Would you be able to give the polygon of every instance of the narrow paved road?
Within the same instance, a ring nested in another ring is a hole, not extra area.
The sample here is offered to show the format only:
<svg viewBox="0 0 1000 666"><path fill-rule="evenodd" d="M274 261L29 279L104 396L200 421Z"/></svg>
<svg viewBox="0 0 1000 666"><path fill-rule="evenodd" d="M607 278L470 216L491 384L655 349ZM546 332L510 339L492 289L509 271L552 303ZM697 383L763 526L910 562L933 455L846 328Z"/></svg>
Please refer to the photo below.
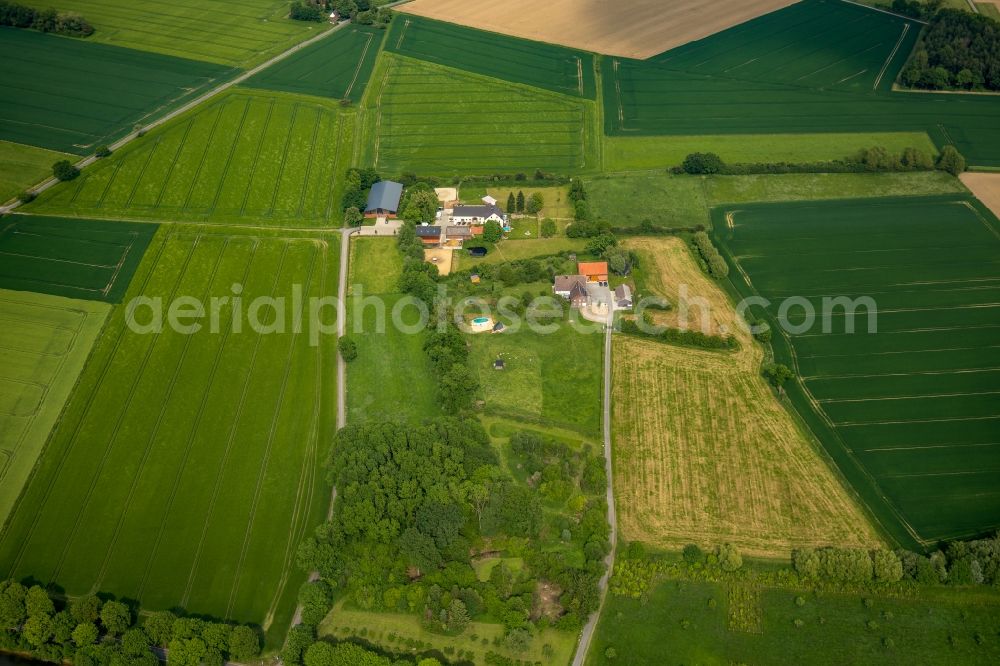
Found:
<svg viewBox="0 0 1000 666"><path fill-rule="evenodd" d="M276 56L228 81L221 84L136 131L129 134L109 146L112 151L116 151L145 133L175 118L219 94L239 84L267 68L320 40L326 38L351 23L346 21L336 26L292 47ZM29 189L39 194L56 185L60 181L51 177ZM81 170L94 163L99 159L92 155L77 161L75 166ZM12 202L0 207L0 215L9 213L22 204L16 199Z"/></svg>
<svg viewBox="0 0 1000 666"><path fill-rule="evenodd" d="M605 560L606 570L599 582L600 600L599 607L591 616L582 630L573 662L573 666L583 666L606 598L609 579L614 566L617 542L617 521L613 490L613 481L611 437L611 384L613 323L607 323L605 331L605 339L603 365L603 392L602 403L604 451L606 466L607 487L606 498L608 509L607 517L610 528L610 539L611 549Z"/></svg>

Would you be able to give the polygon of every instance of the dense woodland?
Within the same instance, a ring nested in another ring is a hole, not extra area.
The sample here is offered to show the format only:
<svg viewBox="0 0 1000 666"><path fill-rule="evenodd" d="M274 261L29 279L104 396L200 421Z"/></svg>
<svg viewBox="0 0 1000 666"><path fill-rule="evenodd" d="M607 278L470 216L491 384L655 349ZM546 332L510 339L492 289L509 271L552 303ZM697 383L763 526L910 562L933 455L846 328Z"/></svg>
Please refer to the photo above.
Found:
<svg viewBox="0 0 1000 666"><path fill-rule="evenodd" d="M969 12L949 9L942 9L933 15L923 33L908 64L901 74L901 82L909 87L931 90L971 90L1000 91L1000 23L990 18Z"/></svg>
<svg viewBox="0 0 1000 666"><path fill-rule="evenodd" d="M40 31L75 37L87 37L94 33L94 27L79 14L74 12L61 12L54 9L40 10L27 6L0 0L0 26L9 26L17 28L32 29Z"/></svg>
<svg viewBox="0 0 1000 666"><path fill-rule="evenodd" d="M418 425L378 422L350 425L337 434L328 464L329 478L339 490L333 520L319 527L297 552L301 569L319 572L321 579L302 588L303 622L318 623L338 597L364 610L415 613L430 632L460 634L474 619L504 624L508 650L527 649L538 626L577 629L598 604L598 582L609 547L606 519L604 461L588 447L578 448L529 433L514 433L500 451L476 419L440 418ZM500 555L523 562L523 566L509 567L506 559L494 564L485 581L478 576L474 564ZM558 591L554 601L543 602L539 594L543 583ZM286 663L296 663L296 654L286 654Z"/></svg>

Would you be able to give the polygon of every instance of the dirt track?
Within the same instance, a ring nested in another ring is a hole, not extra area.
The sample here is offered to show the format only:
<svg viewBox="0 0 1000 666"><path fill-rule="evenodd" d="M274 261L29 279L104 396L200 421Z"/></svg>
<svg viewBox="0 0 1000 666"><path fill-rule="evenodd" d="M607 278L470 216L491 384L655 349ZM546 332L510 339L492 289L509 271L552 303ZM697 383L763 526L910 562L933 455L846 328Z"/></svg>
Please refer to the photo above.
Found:
<svg viewBox="0 0 1000 666"><path fill-rule="evenodd" d="M713 34L761 15L795 4L795 0L624 0L611 5L593 0L551 0L541 3L536 0L510 0L500 4L485 0L416 0L399 7L399 11L534 40L554 43L610 55L643 59Z"/></svg>

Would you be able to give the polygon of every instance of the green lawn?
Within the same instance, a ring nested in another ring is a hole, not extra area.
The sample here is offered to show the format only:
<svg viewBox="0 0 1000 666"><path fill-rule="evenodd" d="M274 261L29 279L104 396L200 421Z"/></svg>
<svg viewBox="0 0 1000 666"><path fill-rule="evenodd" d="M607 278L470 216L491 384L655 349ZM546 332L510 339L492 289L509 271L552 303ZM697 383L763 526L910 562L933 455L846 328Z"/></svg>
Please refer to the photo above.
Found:
<svg viewBox="0 0 1000 666"><path fill-rule="evenodd" d="M18 291L0 290L0 346L4 351L3 370L0 377L0 525L6 520L46 441L66 401L103 326L110 308L107 304Z"/></svg>
<svg viewBox="0 0 1000 666"><path fill-rule="evenodd" d="M932 155L937 154L937 149L926 132L885 132L853 133L711 135L705 136L659 136L641 137L613 136L604 138L604 170L611 172L664 168L679 166L687 155L697 152L715 152L727 163L788 162L795 163L833 161L851 157L863 148L882 146L897 154L910 147L918 148Z"/></svg>
<svg viewBox="0 0 1000 666"><path fill-rule="evenodd" d="M350 261L350 270L351 280L348 286L350 295L357 295L360 288L362 295L390 294L398 290L397 283L402 270L402 258L395 238L356 237L351 240Z"/></svg>
<svg viewBox="0 0 1000 666"><path fill-rule="evenodd" d="M362 164L373 165L384 173L416 172L421 174L458 175L533 172L537 169L562 173L597 169L596 107L593 102L464 72L384 52L376 71L366 103Z"/></svg>
<svg viewBox="0 0 1000 666"><path fill-rule="evenodd" d="M603 338L599 332L584 333L574 330L569 324L561 323L554 332L547 334L531 331L526 327L517 332L473 335L469 338L472 345L470 361L479 378L486 411L512 417L530 423L552 424L596 436L600 429L601 385ZM505 360L506 368L502 371L493 370L493 363L498 357Z"/></svg>
<svg viewBox="0 0 1000 666"><path fill-rule="evenodd" d="M0 203L8 201L27 189L46 179L52 175L52 165L57 161L64 159L75 161L75 157L71 155L7 141L0 141Z"/></svg>
<svg viewBox="0 0 1000 666"><path fill-rule="evenodd" d="M301 539L324 516L330 495L318 470L334 423L336 357L333 335L311 340L311 326L293 326L294 304L288 302L280 320L265 300L261 310L251 305L258 296L292 299L298 286L304 301L336 292L338 235L255 233L177 225L161 229L147 252L127 296L163 297L165 310L176 297L232 297L234 283L242 286L237 328L231 303L219 306L216 327L206 317L200 330L187 335L171 325L149 332L126 325L126 308L116 307L17 507L0 538L0 577L32 577L59 585L70 596L96 590L139 602L146 611L184 607L188 612L260 624L280 642L291 618L296 587L305 577L294 569L294 551ZM147 306L137 312L136 322L147 325L153 318ZM321 320L333 329L329 310ZM255 320L275 330L254 328Z"/></svg>
<svg viewBox="0 0 1000 666"><path fill-rule="evenodd" d="M76 220L39 216L13 215L0 222L0 287L115 303L120 302L158 226L154 224L92 220Z"/></svg>
<svg viewBox="0 0 1000 666"><path fill-rule="evenodd" d="M498 205L505 210L509 195L512 193L516 196L518 192L523 192L526 201L536 192L542 194L545 206L539 214L541 218L563 219L572 218L574 214L574 209L568 198L568 186L534 187L495 187L478 184L461 186L459 195L464 202L470 204L478 204L483 196L488 194L498 200Z"/></svg>
<svg viewBox="0 0 1000 666"><path fill-rule="evenodd" d="M224 94L153 131L85 171L79 178L47 191L31 205L31 211L94 217L115 217L232 223L288 227L337 226L341 223L340 203L343 174L350 164L353 145L354 111L342 111L334 101L283 93L241 89Z"/></svg>
<svg viewBox="0 0 1000 666"><path fill-rule="evenodd" d="M921 590L911 598L864 594L812 593L790 589L750 588L750 594L730 594L730 584L668 580L660 584L643 600L609 595L587 661L590 666L624 664L658 666L665 663L720 665L739 663L756 664L802 663L807 664L923 664L928 663L995 664L1000 658L1000 638L996 632L1000 617L1000 597L993 591L954 589ZM738 630L729 623L730 616L749 617L760 622L759 634ZM804 607L794 603L798 595L806 599ZM613 659L606 656L610 648L618 655ZM863 601L872 598L870 609Z"/></svg>
<svg viewBox="0 0 1000 666"><path fill-rule="evenodd" d="M520 240L516 242L503 241L490 249L488 255L482 258L474 258L461 251L455 253L453 258L452 273L462 270L468 270L482 263L496 263L569 252L582 252L586 245L586 239L576 239L558 236L550 238L538 238L531 240Z"/></svg>
<svg viewBox="0 0 1000 666"><path fill-rule="evenodd" d="M473 652L473 663L483 663L486 653L491 651L509 658L556 665L564 665L570 662L576 642L576 633L549 629L535 634L528 649L522 653L513 653L502 644L494 645L493 640L502 640L505 634L505 627L501 624L473 622L458 636L449 636L426 631L416 615L388 613L374 613L344 608L344 604L338 604L319 626L318 635L340 638L359 637L389 651L413 653L405 644L406 640L420 641L430 646L424 649L443 650L450 648L456 652L460 650ZM545 645L551 646L551 655L544 650Z"/></svg>
<svg viewBox="0 0 1000 666"><path fill-rule="evenodd" d="M0 139L82 155L93 152L98 145L111 143L131 131L136 124L145 124L203 93L210 88L235 75L235 71L225 66L129 49L28 30L0 26L0 62L4 63L3 77L0 81Z"/></svg>
<svg viewBox="0 0 1000 666"><path fill-rule="evenodd" d="M165 3L147 4L121 0L60 0L57 9L78 12L94 26L97 31L86 40L238 67L247 67L260 62L329 27L326 23L299 22L288 19L288 3L283 0L245 0L235 3L218 0L182 0ZM25 3L44 9L53 5L41 0L29 0Z"/></svg>
<svg viewBox="0 0 1000 666"><path fill-rule="evenodd" d="M792 368L799 380L789 386L789 398L866 504L898 544L914 549L995 530L1000 510L1000 497L995 492L1000 452L994 445L999 418L996 396L1000 391L1000 349L995 345L1000 327L1000 222L969 194L940 196L728 206L713 210L715 236L733 269L729 273L741 295L768 298L765 312L776 332L773 344L776 360ZM875 332L865 314L855 318L855 329L848 328L842 309L835 309L831 320L823 316L827 297L871 298L875 312ZM781 309L783 301L791 296L804 299L818 316L813 325L803 325L803 308Z"/></svg>
<svg viewBox="0 0 1000 666"><path fill-rule="evenodd" d="M885 196L914 196L932 194L958 194L968 192L959 180L942 172L859 174L796 174L698 177L673 175L661 172L597 177L585 181L594 217L615 227L637 226L647 219L660 226L693 226L699 224L710 225L709 208L726 203L741 203L862 198Z"/></svg>

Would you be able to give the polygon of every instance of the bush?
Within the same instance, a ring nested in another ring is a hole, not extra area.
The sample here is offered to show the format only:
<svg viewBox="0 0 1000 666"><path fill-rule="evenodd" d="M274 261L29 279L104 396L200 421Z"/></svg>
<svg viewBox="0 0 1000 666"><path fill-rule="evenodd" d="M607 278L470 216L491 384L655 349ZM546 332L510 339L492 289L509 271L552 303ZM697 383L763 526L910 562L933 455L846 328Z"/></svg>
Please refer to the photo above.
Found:
<svg viewBox="0 0 1000 666"><path fill-rule="evenodd" d="M357 344L353 338L347 335L345 335L338 339L338 349L342 358L347 362L353 361L357 358L358 354Z"/></svg>
<svg viewBox="0 0 1000 666"><path fill-rule="evenodd" d="M546 218L541 221L540 231L542 238L548 238L553 237L557 231L555 222L552 219Z"/></svg>
<svg viewBox="0 0 1000 666"><path fill-rule="evenodd" d="M762 374L775 388L781 389L784 384L794 376L791 370L786 366L782 364L768 364L763 367Z"/></svg>
<svg viewBox="0 0 1000 666"><path fill-rule="evenodd" d="M364 221L364 216L357 206L349 206L344 213L344 224L349 227L362 225Z"/></svg>
<svg viewBox="0 0 1000 666"><path fill-rule="evenodd" d="M937 162L937 168L947 172L952 175L957 176L966 170L966 160L953 145L947 145L942 150Z"/></svg>
<svg viewBox="0 0 1000 666"><path fill-rule="evenodd" d="M95 154L97 157L102 158L110 156L112 152L108 145L101 145L96 149Z"/></svg>
<svg viewBox="0 0 1000 666"><path fill-rule="evenodd" d="M724 162L716 153L692 153L685 158L682 164L682 168L685 173L692 174L716 174L721 172L724 167Z"/></svg>
<svg viewBox="0 0 1000 666"><path fill-rule="evenodd" d="M692 242L706 264L709 275L714 278L719 279L725 278L728 274L729 268L727 264L704 231L699 231L694 234L692 238Z"/></svg>
<svg viewBox="0 0 1000 666"><path fill-rule="evenodd" d="M37 197L37 193L32 190L25 190L18 195L18 199L22 204L26 204L31 202Z"/></svg>
<svg viewBox="0 0 1000 666"><path fill-rule="evenodd" d="M694 544L687 544L683 549L683 558L686 563L690 564L703 563L704 555L700 547Z"/></svg>
<svg viewBox="0 0 1000 666"><path fill-rule="evenodd" d="M75 179L80 173L79 169L75 167L72 163L67 160L60 160L53 165L52 170L54 177L61 181L67 181Z"/></svg>

